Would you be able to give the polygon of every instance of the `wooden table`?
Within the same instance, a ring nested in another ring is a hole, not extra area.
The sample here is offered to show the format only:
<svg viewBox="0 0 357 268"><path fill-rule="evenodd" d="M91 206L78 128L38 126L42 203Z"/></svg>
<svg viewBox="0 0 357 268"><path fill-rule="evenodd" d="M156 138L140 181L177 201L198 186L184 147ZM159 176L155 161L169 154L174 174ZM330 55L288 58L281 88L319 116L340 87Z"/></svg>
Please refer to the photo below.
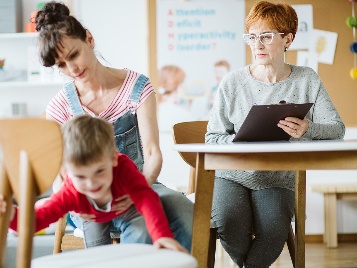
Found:
<svg viewBox="0 0 357 268"><path fill-rule="evenodd" d="M221 145L211 144L178 144L173 146L174 150L181 152L197 152L196 171L196 192L194 214L192 249L192 255L197 258L200 268L206 266L208 255L208 244L214 180L214 171L222 169L229 170L295 170L295 177L295 267L305 267L305 226L306 204L306 170L357 169L357 140L335 140L331 141L300 141L290 142L286 141L276 142L245 142Z"/></svg>

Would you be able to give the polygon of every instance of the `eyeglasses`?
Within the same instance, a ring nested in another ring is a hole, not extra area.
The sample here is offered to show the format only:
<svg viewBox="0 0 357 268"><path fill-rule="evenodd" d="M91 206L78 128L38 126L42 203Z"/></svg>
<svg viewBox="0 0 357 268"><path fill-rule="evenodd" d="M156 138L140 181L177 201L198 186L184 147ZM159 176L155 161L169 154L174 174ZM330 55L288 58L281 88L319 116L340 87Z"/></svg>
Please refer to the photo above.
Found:
<svg viewBox="0 0 357 268"><path fill-rule="evenodd" d="M246 43L251 46L255 45L257 39L264 45L268 45L272 43L274 36L278 34L285 34L283 33L262 33L257 36L253 34L243 34L243 38Z"/></svg>

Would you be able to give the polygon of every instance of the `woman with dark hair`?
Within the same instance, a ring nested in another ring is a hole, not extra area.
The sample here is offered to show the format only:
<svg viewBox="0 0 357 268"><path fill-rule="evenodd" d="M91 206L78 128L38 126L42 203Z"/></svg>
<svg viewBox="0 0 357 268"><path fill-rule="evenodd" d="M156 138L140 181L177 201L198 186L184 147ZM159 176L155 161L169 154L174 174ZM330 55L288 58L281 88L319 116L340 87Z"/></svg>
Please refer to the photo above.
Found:
<svg viewBox="0 0 357 268"><path fill-rule="evenodd" d="M154 90L148 77L128 69L117 69L104 66L98 61L93 50L95 45L94 38L90 31L84 28L76 18L70 15L68 7L58 2L48 2L36 16L36 29L39 33L39 47L42 64L47 67L57 66L59 71L73 79L65 85L49 103L46 110L46 118L63 124L73 117L84 113L107 120L114 125L116 145L119 152L128 155L135 163L153 189L158 193L175 238L190 252L191 248L193 205L184 195L168 188L156 181L162 167L162 157L159 145L158 127L156 115L156 102ZM127 195L111 202L111 210L117 210L118 214L126 210L124 214L112 221L111 227L121 232L121 243L150 243L151 240L147 232L143 218L136 209ZM104 226L85 220L90 219L91 215L81 215L82 219L71 216L77 227L93 230L86 233L85 240L86 247L102 245L101 239Z"/></svg>
<svg viewBox="0 0 357 268"><path fill-rule="evenodd" d="M287 117L276 125L290 135L292 140L335 139L343 138L345 131L345 127L339 115L331 101L325 88L319 77L311 68L286 64L284 54L294 40L298 25L298 18L296 12L290 5L260 1L253 6L245 20L246 32L243 36L244 41L249 45L253 56L253 63L249 65L231 72L224 77L219 86L208 125L205 142L213 144L231 142L238 131L252 106L256 104L277 104L282 100L291 103L315 103L304 119ZM233 171L221 170L216 172L213 199L212 217L216 224L221 243L234 262L240 267L269 267L279 256L287 239L291 222L294 212L294 171Z"/></svg>

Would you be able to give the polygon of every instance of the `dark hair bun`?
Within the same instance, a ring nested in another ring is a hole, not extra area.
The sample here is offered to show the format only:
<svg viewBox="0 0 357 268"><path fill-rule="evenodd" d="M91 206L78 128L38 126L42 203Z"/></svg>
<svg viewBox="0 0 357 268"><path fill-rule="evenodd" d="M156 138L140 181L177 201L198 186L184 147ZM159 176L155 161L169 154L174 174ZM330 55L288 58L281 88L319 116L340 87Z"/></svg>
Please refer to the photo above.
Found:
<svg viewBox="0 0 357 268"><path fill-rule="evenodd" d="M38 31L42 31L40 30L45 29L50 25L56 24L61 22L67 19L70 13L69 9L65 4L53 1L45 4L41 10L37 13L35 21L36 23L36 30Z"/></svg>

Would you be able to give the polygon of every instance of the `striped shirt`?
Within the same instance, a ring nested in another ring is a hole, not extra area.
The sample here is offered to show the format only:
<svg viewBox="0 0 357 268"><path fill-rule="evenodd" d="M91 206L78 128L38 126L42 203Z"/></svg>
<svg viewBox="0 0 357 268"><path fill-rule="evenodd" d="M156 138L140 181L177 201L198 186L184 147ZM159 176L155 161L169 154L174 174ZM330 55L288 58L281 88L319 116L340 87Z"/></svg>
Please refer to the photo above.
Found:
<svg viewBox="0 0 357 268"><path fill-rule="evenodd" d="M149 79L146 84L141 95L138 103L136 103L129 101L129 97L137 79L141 75L134 71L127 69L127 74L125 79L121 87L118 91L116 95L107 108L98 115L92 112L89 108L82 104L84 112L94 117L98 117L108 121L108 122L113 123L121 116L130 109L136 111L154 90ZM63 124L72 118L73 114L66 96L64 88L57 93L55 97L51 100L47 106L46 111L47 116L50 116L52 119L60 124Z"/></svg>

